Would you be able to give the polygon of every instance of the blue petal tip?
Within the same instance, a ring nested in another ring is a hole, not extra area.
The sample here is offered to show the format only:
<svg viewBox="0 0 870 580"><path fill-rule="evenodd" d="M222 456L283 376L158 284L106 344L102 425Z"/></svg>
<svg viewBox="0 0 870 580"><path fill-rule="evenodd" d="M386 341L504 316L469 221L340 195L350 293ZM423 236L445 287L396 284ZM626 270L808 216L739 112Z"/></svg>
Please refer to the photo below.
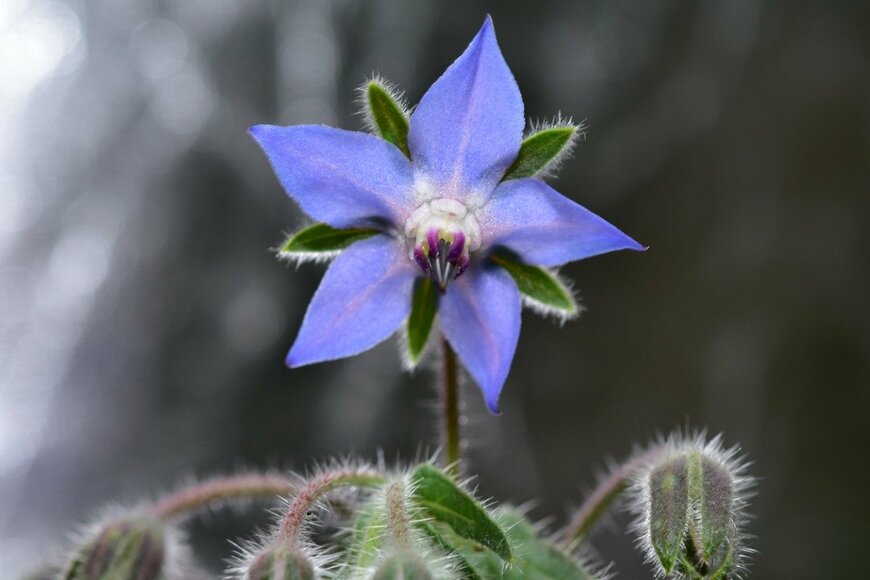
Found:
<svg viewBox="0 0 870 580"><path fill-rule="evenodd" d="M263 139L270 126L271 125L260 124L249 127L247 131L253 140L262 146Z"/></svg>
<svg viewBox="0 0 870 580"><path fill-rule="evenodd" d="M488 35L493 37L495 36L494 25L491 15L487 14L483 23L476 37L482 37Z"/></svg>
<svg viewBox="0 0 870 580"><path fill-rule="evenodd" d="M292 369L302 366L297 356L294 356L294 352L292 348L291 348L286 357L284 362L287 368Z"/></svg>
<svg viewBox="0 0 870 580"><path fill-rule="evenodd" d="M499 400L500 396L500 393L493 398L489 396L485 397L487 409L494 415L499 416L502 414L500 408Z"/></svg>
<svg viewBox="0 0 870 580"><path fill-rule="evenodd" d="M646 245L644 245L632 239L633 246L629 248L629 249L640 252L645 252L650 249L650 246Z"/></svg>

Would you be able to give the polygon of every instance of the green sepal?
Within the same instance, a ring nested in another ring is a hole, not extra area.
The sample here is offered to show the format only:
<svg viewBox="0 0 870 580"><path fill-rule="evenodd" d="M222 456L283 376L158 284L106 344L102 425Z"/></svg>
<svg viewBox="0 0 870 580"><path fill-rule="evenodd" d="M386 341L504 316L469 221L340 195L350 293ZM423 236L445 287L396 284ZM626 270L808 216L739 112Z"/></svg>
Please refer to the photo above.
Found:
<svg viewBox="0 0 870 580"><path fill-rule="evenodd" d="M167 549L165 533L159 523L145 519L131 518L108 524L95 535L87 539L77 551L61 576L64 580L88 580L92 578L140 578L144 580L157 580L163 577Z"/></svg>
<svg viewBox="0 0 870 580"><path fill-rule="evenodd" d="M384 529L386 516L383 509L373 502L361 508L354 523L350 543L347 549L347 555L346 566L338 573L338 578L347 578L353 570L364 569L374 564L382 548L384 537Z"/></svg>
<svg viewBox="0 0 870 580"><path fill-rule="evenodd" d="M313 258L336 253L354 243L380 233L379 229L362 227L343 229L337 229L323 223L318 223L291 235L281 246L278 251L279 257L300 258L309 257Z"/></svg>
<svg viewBox="0 0 870 580"><path fill-rule="evenodd" d="M484 507L456 484L451 478L435 467L429 464L423 464L416 468L411 475L411 479L414 499L423 512L434 520L446 524L459 536L478 543L490 549L502 559L509 562L514 559L507 533L488 514Z"/></svg>
<svg viewBox="0 0 870 580"><path fill-rule="evenodd" d="M420 556L409 550L404 550L390 555L379 564L372 577L372 580L432 580L434 577L428 568L425 562Z"/></svg>
<svg viewBox="0 0 870 580"><path fill-rule="evenodd" d="M372 127L385 140L392 143L402 151L406 157L411 158L407 142L409 126L409 117L402 106L387 87L378 80L374 79L368 82L365 88L365 97L368 105L367 110Z"/></svg>
<svg viewBox="0 0 870 580"><path fill-rule="evenodd" d="M531 177L540 173L570 150L571 144L578 129L575 125L561 125L544 129L533 134L523 140L517 157L513 164L507 170L503 180Z"/></svg>
<svg viewBox="0 0 870 580"><path fill-rule="evenodd" d="M315 573L313 564L302 552L295 549L281 546L268 549L256 557L247 569L245 576L246 580L315 580Z"/></svg>
<svg viewBox="0 0 870 580"><path fill-rule="evenodd" d="M705 456L698 459L701 465L701 498L699 502L700 516L700 538L703 558L714 569L721 569L727 564L726 570L731 568L733 556L733 547L736 542L733 509L734 488L731 475L724 466L709 457Z"/></svg>
<svg viewBox="0 0 870 580"><path fill-rule="evenodd" d="M650 489L649 506L650 541L665 574L670 574L684 555L687 541L691 541L686 532L689 521L690 496L687 458L683 455L668 460L650 472L648 484Z"/></svg>
<svg viewBox="0 0 870 580"><path fill-rule="evenodd" d="M432 279L428 277L418 278L415 284L412 300L412 309L407 324L407 342L408 354L411 364L416 365L425 347L432 328L435 315L437 311L438 299L438 292Z"/></svg>
<svg viewBox="0 0 870 580"><path fill-rule="evenodd" d="M506 270L514 279L520 292L530 305L537 308L547 314L554 314L564 319L569 319L575 317L579 310L570 290L550 271L544 268L526 264L504 250L491 256L492 261Z"/></svg>

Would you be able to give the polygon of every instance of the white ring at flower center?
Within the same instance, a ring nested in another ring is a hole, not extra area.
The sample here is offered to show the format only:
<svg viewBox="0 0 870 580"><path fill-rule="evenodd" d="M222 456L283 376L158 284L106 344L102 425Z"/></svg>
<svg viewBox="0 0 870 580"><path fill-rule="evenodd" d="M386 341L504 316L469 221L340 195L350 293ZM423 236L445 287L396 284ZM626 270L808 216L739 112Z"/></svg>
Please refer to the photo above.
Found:
<svg viewBox="0 0 870 580"><path fill-rule="evenodd" d="M467 208L461 202L447 198L433 199L429 204L429 205L432 212L440 217L448 218L456 220L461 220L466 216Z"/></svg>
<svg viewBox="0 0 870 580"><path fill-rule="evenodd" d="M446 198L439 198L425 202L413 211L405 223L405 235L410 238L414 238L416 243L426 239L428 232L432 230L452 236L461 231L465 237L465 243L469 252L476 250L481 246L481 232L479 224L473 211L469 212L467 207L457 200Z"/></svg>

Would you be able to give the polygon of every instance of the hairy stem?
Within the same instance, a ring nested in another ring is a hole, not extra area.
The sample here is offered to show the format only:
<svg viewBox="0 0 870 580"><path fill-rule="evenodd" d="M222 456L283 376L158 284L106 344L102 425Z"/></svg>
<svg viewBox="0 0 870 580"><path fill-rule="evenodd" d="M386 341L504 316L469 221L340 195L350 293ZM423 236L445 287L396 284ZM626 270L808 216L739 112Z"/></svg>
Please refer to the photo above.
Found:
<svg viewBox="0 0 870 580"><path fill-rule="evenodd" d="M567 551L573 550L586 536L612 503L630 484L637 472L661 454L664 450L664 446L657 446L630 459L607 476L586 499L576 512L563 532L560 544L561 548Z"/></svg>
<svg viewBox="0 0 870 580"><path fill-rule="evenodd" d="M386 489L385 494L385 498L388 528L392 539L396 546L407 546L411 544L410 525L409 516L407 510L407 496L405 484L403 480L397 480L389 485Z"/></svg>
<svg viewBox="0 0 870 580"><path fill-rule="evenodd" d="M444 450L445 463L451 475L458 475L460 471L461 448L459 387L458 364L456 355L446 339L442 339L443 357L442 420L442 446Z"/></svg>
<svg viewBox="0 0 870 580"><path fill-rule="evenodd" d="M288 508L280 527L280 535L289 547L297 548L302 535L305 520L317 502L324 494L341 487L373 487L383 484L385 480L383 475L373 470L366 468L347 468L327 472L317 476L309 481L305 486L301 487Z"/></svg>
<svg viewBox="0 0 870 580"><path fill-rule="evenodd" d="M238 500L273 497L292 493L294 488L287 477L275 474L246 474L208 480L192 485L159 499L151 508L152 515L163 520L180 518L212 505Z"/></svg>

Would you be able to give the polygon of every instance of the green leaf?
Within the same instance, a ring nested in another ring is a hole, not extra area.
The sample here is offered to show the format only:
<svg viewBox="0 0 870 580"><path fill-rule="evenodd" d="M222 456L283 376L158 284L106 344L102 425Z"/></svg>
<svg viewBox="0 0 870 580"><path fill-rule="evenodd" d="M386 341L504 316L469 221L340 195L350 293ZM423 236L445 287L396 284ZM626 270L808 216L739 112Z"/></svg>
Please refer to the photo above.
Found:
<svg viewBox="0 0 870 580"><path fill-rule="evenodd" d="M463 577L469 580L484 578L508 580L518 580L530 578L560 580L593 580L594 576L570 556L556 548L551 542L538 536L530 523L517 510L502 508L496 511L496 517L507 531L516 556L513 564L507 564L493 552L475 541L460 537L448 527L437 522L432 522L430 536L446 551L458 559L458 567Z"/></svg>
<svg viewBox="0 0 870 580"><path fill-rule="evenodd" d="M368 104L368 111L372 125L383 139L397 146L410 159L410 154L407 143L409 124L408 116L402 106L387 87L377 80L370 80L366 87L366 96Z"/></svg>
<svg viewBox="0 0 870 580"><path fill-rule="evenodd" d="M418 279L415 285L412 301L412 308L407 325L407 337L408 353L412 363L416 364L424 349L432 328L438 302L438 293L434 283L430 277L424 277Z"/></svg>
<svg viewBox="0 0 870 580"><path fill-rule="evenodd" d="M320 223L306 228L290 236L279 249L278 254L283 257L304 257L309 254L313 256L319 254L328 254L340 251L353 243L380 233L380 230L373 228L364 228L336 229L326 224Z"/></svg>
<svg viewBox="0 0 870 580"><path fill-rule="evenodd" d="M533 527L519 511L504 508L498 511L498 519L509 531L509 536L513 545L517 546L517 552L520 556L516 566L508 570L504 578L547 578L569 580L589 580L593 577L583 566L568 555L558 549L549 541L539 537Z"/></svg>
<svg viewBox="0 0 870 580"><path fill-rule="evenodd" d="M487 551L495 558L501 561L496 555L479 544L465 540L456 535L448 526L437 522L429 523L424 521L419 521L416 525L421 530L440 548L447 553L453 556L457 570L464 580L483 580L477 572L472 564L458 548L456 544L456 539L472 544L479 551Z"/></svg>
<svg viewBox="0 0 870 580"><path fill-rule="evenodd" d="M531 305L537 307L546 313L552 313L565 318L571 318L577 315L578 308L568 288L551 272L544 268L526 264L505 252L499 252L490 257L492 261L505 269L514 279L520 291Z"/></svg>
<svg viewBox="0 0 870 580"><path fill-rule="evenodd" d="M506 180L533 176L541 172L569 151L574 136L579 128L572 125L562 125L541 130L524 139L517 157L513 164L509 167L502 181Z"/></svg>
<svg viewBox="0 0 870 580"><path fill-rule="evenodd" d="M411 476L415 501L424 512L435 520L446 524L461 537L477 542L490 549L504 560L511 561L513 556L509 540L506 534L498 524L490 518L483 506L455 484L453 480L432 465L425 464L416 468Z"/></svg>

